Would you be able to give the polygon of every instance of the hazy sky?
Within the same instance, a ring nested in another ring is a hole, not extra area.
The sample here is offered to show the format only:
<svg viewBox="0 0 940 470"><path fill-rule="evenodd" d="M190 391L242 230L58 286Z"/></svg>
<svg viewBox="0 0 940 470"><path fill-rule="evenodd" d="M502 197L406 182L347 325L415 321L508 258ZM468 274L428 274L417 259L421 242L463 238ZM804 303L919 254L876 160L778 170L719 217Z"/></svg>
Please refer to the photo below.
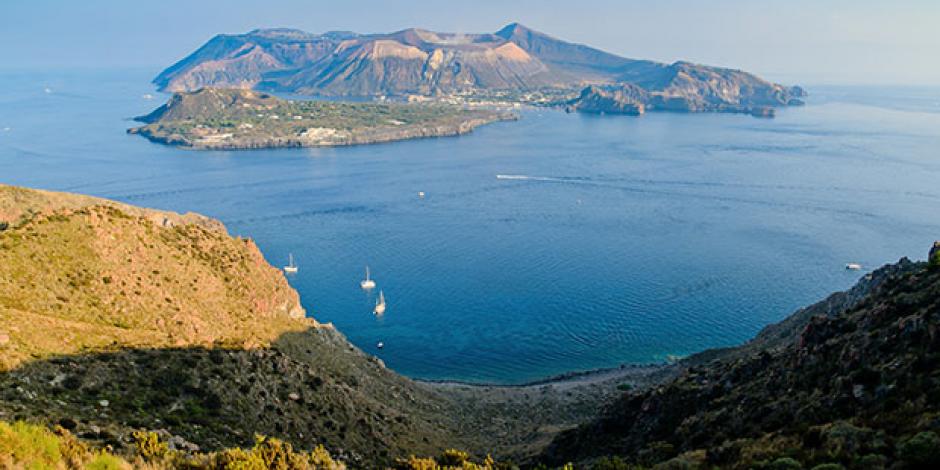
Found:
<svg viewBox="0 0 940 470"><path fill-rule="evenodd" d="M625 56L671 62L678 59L741 68L787 83L900 84L940 85L940 0L857 1L793 0L661 0L637 1L621 0L517 1L477 0L453 2L423 0L373 1L270 0L266 2L178 0L143 2L127 0L0 0L0 68L47 66L145 66L157 69L174 63L217 33L240 33L259 27L288 26L310 31L349 30L360 32L386 32L414 26L435 30L462 32L491 32L514 20L566 40L584 43Z"/></svg>

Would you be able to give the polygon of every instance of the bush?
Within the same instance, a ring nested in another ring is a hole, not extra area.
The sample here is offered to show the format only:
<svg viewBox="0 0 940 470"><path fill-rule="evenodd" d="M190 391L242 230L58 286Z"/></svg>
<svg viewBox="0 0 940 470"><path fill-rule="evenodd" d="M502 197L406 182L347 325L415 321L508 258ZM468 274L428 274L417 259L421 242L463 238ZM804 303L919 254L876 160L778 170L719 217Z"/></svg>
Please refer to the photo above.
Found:
<svg viewBox="0 0 940 470"><path fill-rule="evenodd" d="M613 457L605 457L598 460L591 468L593 470L630 470L630 466L623 460L619 457L615 456Z"/></svg>
<svg viewBox="0 0 940 470"><path fill-rule="evenodd" d="M913 468L931 469L940 467L940 437L935 433L931 431L926 431L918 434L900 443L898 447L898 457L903 461Z"/></svg>
<svg viewBox="0 0 940 470"><path fill-rule="evenodd" d="M155 461L162 460L166 455L168 451L168 444L165 442L161 442L159 436L153 432L137 431L133 433L135 449L138 455L147 461Z"/></svg>
<svg viewBox="0 0 940 470"><path fill-rule="evenodd" d="M858 459L858 467L861 468L873 470L881 470L886 468L888 460L884 455L876 454L868 454Z"/></svg>
<svg viewBox="0 0 940 470"><path fill-rule="evenodd" d="M782 457L784 458L779 458L764 467L767 470L800 470L803 468L802 464L798 461L792 458L788 457Z"/></svg>
<svg viewBox="0 0 940 470"><path fill-rule="evenodd" d="M288 470L298 468L304 468L306 463L304 456L294 453L291 445L278 439L261 436L256 436L256 443L251 453L258 455L264 463L266 468L273 470Z"/></svg>
<svg viewBox="0 0 940 470"><path fill-rule="evenodd" d="M211 467L224 470L266 470L265 463L260 456L240 448L235 448L231 449L227 449L214 455Z"/></svg>
<svg viewBox="0 0 940 470"><path fill-rule="evenodd" d="M59 439L46 428L27 424L19 420L11 425L0 421L0 464L4 464L4 459L9 458L11 466L15 464L27 468L53 468L63 459L59 447Z"/></svg>
<svg viewBox="0 0 940 470"><path fill-rule="evenodd" d="M442 454L438 460L438 462L441 466L448 467L459 467L469 460L469 453L454 449L447 449Z"/></svg>
<svg viewBox="0 0 940 470"><path fill-rule="evenodd" d="M123 460L113 455L103 452L95 455L83 468L86 470L130 470L131 466Z"/></svg>
<svg viewBox="0 0 940 470"><path fill-rule="evenodd" d="M827 463L813 466L811 470L845 470L843 466L839 464L833 463ZM864 467L867 468L872 468L870 467Z"/></svg>

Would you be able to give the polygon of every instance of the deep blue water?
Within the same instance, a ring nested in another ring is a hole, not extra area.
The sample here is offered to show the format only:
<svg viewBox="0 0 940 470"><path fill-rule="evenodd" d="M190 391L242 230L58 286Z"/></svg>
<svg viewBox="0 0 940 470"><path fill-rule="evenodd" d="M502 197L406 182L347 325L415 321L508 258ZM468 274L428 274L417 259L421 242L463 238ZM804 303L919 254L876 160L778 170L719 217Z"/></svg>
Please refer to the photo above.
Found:
<svg viewBox="0 0 940 470"><path fill-rule="evenodd" d="M233 234L254 237L272 263L283 266L292 251L301 270L292 280L308 310L320 321L335 323L352 341L403 374L421 378L518 383L568 371L654 361L741 342L800 307L851 285L862 273L843 270L844 263L858 261L870 269L905 256L921 258L940 233L940 89L814 87L807 107L782 110L773 121L738 115L650 114L641 118L587 116L547 110L525 111L522 121L489 125L467 136L347 148L201 152L168 148L124 133L132 116L146 113L166 99L147 83L155 70L0 72L0 182L92 194L143 206L203 213L223 220ZM357 288L367 263L388 299L388 313L378 320L371 313L374 298ZM529 179L497 179L496 174L523 175Z"/></svg>

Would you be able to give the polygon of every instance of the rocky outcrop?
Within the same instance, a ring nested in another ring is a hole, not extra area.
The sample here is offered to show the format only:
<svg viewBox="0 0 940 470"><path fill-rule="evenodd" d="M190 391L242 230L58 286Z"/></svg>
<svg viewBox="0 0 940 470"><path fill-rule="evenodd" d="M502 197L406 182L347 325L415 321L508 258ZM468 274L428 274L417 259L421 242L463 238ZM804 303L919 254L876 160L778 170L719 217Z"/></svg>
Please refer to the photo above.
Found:
<svg viewBox="0 0 940 470"><path fill-rule="evenodd" d="M650 97L647 91L635 85L625 84L620 86L606 88L595 86L591 86L584 89L578 98L567 105L566 111L576 111L603 114L622 114L638 116L644 113Z"/></svg>
<svg viewBox="0 0 940 470"><path fill-rule="evenodd" d="M805 96L805 91L799 87L788 87L768 82L746 72L698 65L685 62L678 62L671 65L660 65L641 72L637 71L621 77L629 82L603 86L590 86L584 89L579 96L567 104L566 109L584 112L639 115L646 111L699 112L729 112L750 114L759 117L775 117L775 107L803 104L799 98Z"/></svg>

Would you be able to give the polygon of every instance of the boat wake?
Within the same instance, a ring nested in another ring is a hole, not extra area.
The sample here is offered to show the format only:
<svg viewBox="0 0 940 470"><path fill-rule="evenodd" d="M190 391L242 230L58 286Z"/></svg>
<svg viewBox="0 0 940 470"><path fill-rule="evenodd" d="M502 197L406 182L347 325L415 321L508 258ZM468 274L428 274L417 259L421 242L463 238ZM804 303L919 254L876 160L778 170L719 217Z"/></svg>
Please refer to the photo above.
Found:
<svg viewBox="0 0 940 470"><path fill-rule="evenodd" d="M536 181L559 182L569 182L572 180L567 178L547 177L539 176L521 175L501 174L497 174L495 178L502 180L521 180Z"/></svg>

